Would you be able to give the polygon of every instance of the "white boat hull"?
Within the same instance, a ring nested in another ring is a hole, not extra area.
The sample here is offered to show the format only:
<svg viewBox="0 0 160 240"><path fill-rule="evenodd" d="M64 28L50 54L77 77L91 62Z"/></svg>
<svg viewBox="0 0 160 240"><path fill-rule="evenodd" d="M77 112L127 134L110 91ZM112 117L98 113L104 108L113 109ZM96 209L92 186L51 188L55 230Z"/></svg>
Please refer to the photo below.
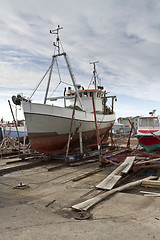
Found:
<svg viewBox="0 0 160 240"><path fill-rule="evenodd" d="M56 106L33 103L24 101L22 102L26 123L28 136L31 144L33 148L39 151L47 154L61 151L65 151L65 149L68 138L71 122L72 117L73 109L69 108L65 108ZM75 115L72 128L72 134L81 123L81 130L85 140L87 144L96 142L96 134L95 127L94 114L90 112L86 112L77 110L75 110ZM105 134L110 128L112 124L115 120L115 114L103 115L105 114L96 114L97 121L97 125L99 130L100 135ZM79 140L78 132L71 142L71 146L78 144Z"/></svg>

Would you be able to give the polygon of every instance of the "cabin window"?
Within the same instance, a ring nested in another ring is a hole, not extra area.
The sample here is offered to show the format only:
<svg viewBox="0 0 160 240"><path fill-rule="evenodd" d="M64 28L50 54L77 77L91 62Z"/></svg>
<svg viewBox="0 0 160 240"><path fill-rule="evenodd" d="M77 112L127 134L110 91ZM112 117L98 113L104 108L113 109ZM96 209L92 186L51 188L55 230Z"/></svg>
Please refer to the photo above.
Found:
<svg viewBox="0 0 160 240"><path fill-rule="evenodd" d="M152 118L148 119L149 121L149 126L155 126L153 127L160 125L158 123L158 119L156 118Z"/></svg>
<svg viewBox="0 0 160 240"><path fill-rule="evenodd" d="M154 118L153 121L153 125L155 126L159 126L159 122L157 118Z"/></svg>
<svg viewBox="0 0 160 240"><path fill-rule="evenodd" d="M82 93L79 93L79 96L82 97Z"/></svg>
<svg viewBox="0 0 160 240"><path fill-rule="evenodd" d="M158 118L144 118L140 119L140 126L147 126L154 127L159 126L159 123Z"/></svg>
<svg viewBox="0 0 160 240"><path fill-rule="evenodd" d="M84 97L88 97L88 93L86 92L84 92Z"/></svg>
<svg viewBox="0 0 160 240"><path fill-rule="evenodd" d="M92 92L90 92L90 97L92 97Z"/></svg>
<svg viewBox="0 0 160 240"><path fill-rule="evenodd" d="M148 122L147 119L148 118L143 118L145 119L140 119L140 126L148 126L148 123L146 122Z"/></svg>

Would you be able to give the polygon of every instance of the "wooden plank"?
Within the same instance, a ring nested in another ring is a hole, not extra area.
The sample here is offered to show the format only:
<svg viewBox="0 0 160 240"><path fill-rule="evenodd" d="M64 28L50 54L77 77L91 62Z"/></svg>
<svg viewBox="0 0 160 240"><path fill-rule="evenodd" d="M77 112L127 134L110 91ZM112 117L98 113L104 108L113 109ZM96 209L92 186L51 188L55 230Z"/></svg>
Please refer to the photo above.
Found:
<svg viewBox="0 0 160 240"><path fill-rule="evenodd" d="M124 173L126 174L129 170L133 164L134 161L136 157L134 156L131 156L127 157L123 163L119 166L109 175L99 184L95 187L98 188L106 190L111 190L119 180L122 176L123 172Z"/></svg>
<svg viewBox="0 0 160 240"><path fill-rule="evenodd" d="M103 181L98 185L95 187L105 190L111 190L119 180L121 177L120 175L113 175L113 177L112 178L107 180L107 182L105 181Z"/></svg>
<svg viewBox="0 0 160 240"><path fill-rule="evenodd" d="M152 159L144 161L139 161L136 163L134 164L137 165L144 164L145 163L156 162L160 161L160 158L156 158Z"/></svg>
<svg viewBox="0 0 160 240"><path fill-rule="evenodd" d="M149 196L156 197L160 197L160 193L154 192L141 191L139 192L145 195L143 196Z"/></svg>
<svg viewBox="0 0 160 240"><path fill-rule="evenodd" d="M142 191L139 192L145 194L155 195L160 194L160 193L154 192Z"/></svg>
<svg viewBox="0 0 160 240"><path fill-rule="evenodd" d="M39 160L31 163L30 163L16 166L8 168L2 169L0 171L0 176L4 176L3 175L11 173L17 171L30 169L32 168L41 166L50 164L51 163L50 161L46 161L40 160L39 162Z"/></svg>
<svg viewBox="0 0 160 240"><path fill-rule="evenodd" d="M72 179L72 181L75 181L73 182L78 181L92 175L100 172L104 170L102 169L98 169L100 168L96 169L92 171L86 173L77 177L77 178Z"/></svg>
<svg viewBox="0 0 160 240"><path fill-rule="evenodd" d="M160 180L159 179L157 180L148 180L142 181L142 186L149 187L160 187Z"/></svg>
<svg viewBox="0 0 160 240"><path fill-rule="evenodd" d="M85 211L86 211L100 202L104 200L109 196L117 192L119 192L129 188L132 187L139 185L146 179L153 179L156 177L151 176L134 182L133 182L126 184L122 186L116 188L97 196L83 202L72 206L72 209L76 210Z"/></svg>
<svg viewBox="0 0 160 240"><path fill-rule="evenodd" d="M122 170L122 174L127 174L130 169L131 168L136 157L137 156L128 156L125 161L125 163L128 163L128 165Z"/></svg>
<svg viewBox="0 0 160 240"><path fill-rule="evenodd" d="M98 188L108 190L112 189L112 188L121 177L121 175L117 175L128 165L123 163L118 167L109 175L99 184L95 187ZM111 186L111 182L114 177L113 183L112 181L113 184ZM117 180L117 181L114 180L118 179Z"/></svg>
<svg viewBox="0 0 160 240"><path fill-rule="evenodd" d="M48 171L54 171L55 170L66 166L66 163L62 163L62 164L57 165L53 167L48 168Z"/></svg>
<svg viewBox="0 0 160 240"><path fill-rule="evenodd" d="M160 194L146 194L143 196L152 197L160 197Z"/></svg>

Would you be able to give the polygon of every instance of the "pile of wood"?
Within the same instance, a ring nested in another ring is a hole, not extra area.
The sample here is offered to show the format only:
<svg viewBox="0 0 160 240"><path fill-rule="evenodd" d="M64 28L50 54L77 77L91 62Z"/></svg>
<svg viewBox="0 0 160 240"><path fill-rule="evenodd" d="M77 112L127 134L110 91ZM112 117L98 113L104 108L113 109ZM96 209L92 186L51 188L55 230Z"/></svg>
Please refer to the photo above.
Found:
<svg viewBox="0 0 160 240"><path fill-rule="evenodd" d="M10 133L6 133L0 144L0 152L1 156L15 153L29 153L31 149L31 148L30 144L25 144L19 141L20 140L16 137L12 138L10 137Z"/></svg>
<svg viewBox="0 0 160 240"><path fill-rule="evenodd" d="M92 207L109 197L111 195L124 190L131 188L131 187L140 186L147 188L148 187L156 188L160 188L160 177L158 176L150 176L133 181L126 184L121 185L120 181L120 186L116 187L115 187L119 180L125 176L125 178L131 169L134 177L134 170L138 168L144 168L149 166L151 167L156 166L160 166L160 157L158 158L153 157L158 155L149 154L145 153L143 157L137 154L138 155L131 156L127 156L124 161L120 158L116 158L119 160L121 159L122 163L117 166L115 170L111 173L101 182L96 186L97 189L101 189L102 191L101 193L92 198L78 204L72 206L73 211L74 210L83 211L87 211ZM151 192L145 192L145 193L141 191L140 193L142 193L146 196L155 196L159 197L160 195L160 191L159 193ZM112 163L112 160L110 160L110 163ZM115 154L114 156L114 161L115 159Z"/></svg>

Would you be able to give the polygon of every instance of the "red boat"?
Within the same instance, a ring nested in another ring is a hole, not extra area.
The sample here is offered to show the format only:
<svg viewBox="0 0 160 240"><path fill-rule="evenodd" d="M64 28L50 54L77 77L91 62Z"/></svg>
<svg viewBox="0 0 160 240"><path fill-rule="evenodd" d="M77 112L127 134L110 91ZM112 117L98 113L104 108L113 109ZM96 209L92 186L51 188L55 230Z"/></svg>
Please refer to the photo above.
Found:
<svg viewBox="0 0 160 240"><path fill-rule="evenodd" d="M148 152L151 152L160 148L160 130L159 117L151 116L147 116L149 117L140 117L139 120L138 128L137 132L137 136L139 144Z"/></svg>

